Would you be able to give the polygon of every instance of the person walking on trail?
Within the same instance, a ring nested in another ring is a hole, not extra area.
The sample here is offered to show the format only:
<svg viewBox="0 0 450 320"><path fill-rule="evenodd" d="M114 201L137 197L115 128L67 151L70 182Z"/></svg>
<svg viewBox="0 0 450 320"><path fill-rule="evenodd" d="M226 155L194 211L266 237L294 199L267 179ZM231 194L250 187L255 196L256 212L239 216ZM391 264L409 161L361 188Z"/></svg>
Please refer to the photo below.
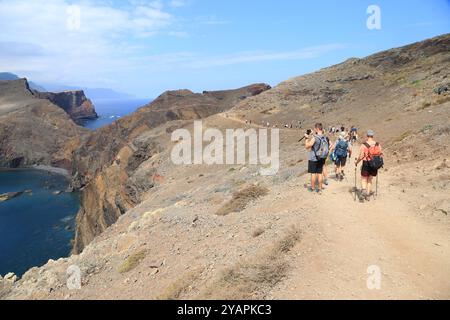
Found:
<svg viewBox="0 0 450 320"><path fill-rule="evenodd" d="M321 123L317 123L314 129L314 133L311 133L309 129L305 136L305 147L309 150L308 161L308 171L311 175L311 186L307 189L311 192L315 191L320 194L322 192L323 184L323 170L326 158L328 157L329 151L329 143L327 139L324 135L323 129L323 125Z"/></svg>
<svg viewBox="0 0 450 320"><path fill-rule="evenodd" d="M361 172L361 193L359 197L360 201L370 201L370 197L374 194L372 190L373 182L373 178L378 176L378 170L383 167L384 162L383 157L381 146L374 138L375 132L370 129L367 133L367 138L366 142L361 145L359 157L355 161L356 168L361 161L363 162Z"/></svg>
<svg viewBox="0 0 450 320"><path fill-rule="evenodd" d="M323 184L327 186L329 185L328 180L328 172L329 158L328 156L326 160L325 158L325 162L323 168ZM327 142L330 150L332 149L332 145L330 141L329 137L326 137ZM325 189L325 187L322 188Z"/></svg>
<svg viewBox="0 0 450 320"><path fill-rule="evenodd" d="M352 153L352 149L351 145L347 139L347 136L345 132L341 132L338 139L330 149L330 153L334 153L333 159L334 159L336 179L338 181L343 181L345 173L344 172L348 157L351 157Z"/></svg>

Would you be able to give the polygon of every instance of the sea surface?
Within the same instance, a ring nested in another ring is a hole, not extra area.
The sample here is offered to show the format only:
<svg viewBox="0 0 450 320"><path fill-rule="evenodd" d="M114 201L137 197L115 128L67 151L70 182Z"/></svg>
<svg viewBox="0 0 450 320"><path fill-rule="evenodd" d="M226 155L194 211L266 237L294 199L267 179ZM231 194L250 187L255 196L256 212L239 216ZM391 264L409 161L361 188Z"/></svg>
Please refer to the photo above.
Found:
<svg viewBox="0 0 450 320"><path fill-rule="evenodd" d="M4 276L7 272L13 272L20 276L31 267L44 265L50 258L56 260L60 258L69 256L71 249L71 241L74 237L75 217L80 205L78 193L68 193L64 192L58 195L54 192L65 191L70 184L66 177L40 170L21 169L17 170L0 171L0 194L29 190L20 196L4 202L0 202L0 274Z"/></svg>
<svg viewBox="0 0 450 320"><path fill-rule="evenodd" d="M96 99L92 101L94 105L99 118L95 120L86 120L83 124L83 126L92 130L95 130L101 127L108 125L124 116L132 113L140 107L144 106L152 101L152 99Z"/></svg>
<svg viewBox="0 0 450 320"><path fill-rule="evenodd" d="M40 170L22 169L14 170L0 171L0 194L23 191L31 191L13 199L0 203L0 275L4 275L9 272L13 272L19 276L32 267L44 265L49 259L56 259L69 256L71 249L71 241L74 237L75 219L80 205L79 194L64 192L56 196L55 192L66 190L70 183L64 176ZM108 125L126 115L130 114L146 104L150 103L152 99L97 99L93 101L99 117L97 120L88 120L83 125L92 130Z"/></svg>

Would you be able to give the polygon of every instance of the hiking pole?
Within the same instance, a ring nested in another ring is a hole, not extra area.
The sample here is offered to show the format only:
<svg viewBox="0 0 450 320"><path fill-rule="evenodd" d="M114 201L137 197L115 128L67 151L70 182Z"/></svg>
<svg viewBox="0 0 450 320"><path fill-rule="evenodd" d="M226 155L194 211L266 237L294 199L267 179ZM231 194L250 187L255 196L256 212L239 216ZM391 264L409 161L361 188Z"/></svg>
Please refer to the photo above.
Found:
<svg viewBox="0 0 450 320"><path fill-rule="evenodd" d="M376 179L376 186L375 199L377 199L378 195L378 182L379 178L378 180L379 174L378 172Z"/></svg>
<svg viewBox="0 0 450 320"><path fill-rule="evenodd" d="M357 199L357 164L355 164L355 177L354 192L355 193L354 198L355 203Z"/></svg>

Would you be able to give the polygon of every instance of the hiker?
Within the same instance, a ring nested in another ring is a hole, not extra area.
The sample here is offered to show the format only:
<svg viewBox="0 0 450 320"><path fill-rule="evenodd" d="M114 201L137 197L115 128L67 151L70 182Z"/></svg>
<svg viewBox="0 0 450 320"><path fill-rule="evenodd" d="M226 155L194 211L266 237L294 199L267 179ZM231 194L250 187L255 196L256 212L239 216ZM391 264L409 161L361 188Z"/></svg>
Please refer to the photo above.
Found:
<svg viewBox="0 0 450 320"><path fill-rule="evenodd" d="M357 140L357 128L354 126L352 126L350 134L350 140L353 142L351 143L355 143Z"/></svg>
<svg viewBox="0 0 450 320"><path fill-rule="evenodd" d="M361 188L360 201L370 201L370 198L373 194L372 190L373 178L378 176L378 170L383 167L384 162L381 147L379 143L375 141L374 137L376 133L370 129L367 133L367 139L365 143L361 145L359 157L355 161L356 168L360 162L363 161L361 172Z"/></svg>
<svg viewBox="0 0 450 320"><path fill-rule="evenodd" d="M334 156L332 158L334 159L336 179L338 181L343 181L345 173L344 171L346 164L348 156L351 157L352 151L352 147L347 138L345 131L341 132L338 139L331 148L330 151Z"/></svg>
<svg viewBox="0 0 450 320"><path fill-rule="evenodd" d="M329 158L328 156L325 160L324 166L323 169L323 184L327 186L329 185L328 180L328 172ZM326 137L327 142L329 147L329 150L331 150L332 146L330 142L330 141L329 137Z"/></svg>
<svg viewBox="0 0 450 320"><path fill-rule="evenodd" d="M311 184L307 191L313 192L315 191L320 194L322 192L323 184L323 170L326 158L328 157L329 151L329 143L324 135L323 129L323 125L320 123L316 123L314 130L314 135L309 129L305 135L306 140L305 145L306 149L310 150L308 157L308 171L311 175Z"/></svg>

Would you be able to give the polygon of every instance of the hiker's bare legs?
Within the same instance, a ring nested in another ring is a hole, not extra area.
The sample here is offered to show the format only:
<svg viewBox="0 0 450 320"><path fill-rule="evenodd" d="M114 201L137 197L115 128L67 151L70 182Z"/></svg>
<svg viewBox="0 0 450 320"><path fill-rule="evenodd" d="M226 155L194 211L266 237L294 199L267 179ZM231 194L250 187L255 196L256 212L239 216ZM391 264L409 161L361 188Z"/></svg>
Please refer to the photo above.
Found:
<svg viewBox="0 0 450 320"><path fill-rule="evenodd" d="M311 174L311 187L314 191L315 190L316 182L316 176L318 175L314 174Z"/></svg>
<svg viewBox="0 0 450 320"><path fill-rule="evenodd" d="M367 188L366 186L367 194L369 195L371 194L372 186L373 177L371 176L367 178Z"/></svg>
<svg viewBox="0 0 450 320"><path fill-rule="evenodd" d="M361 177L361 188L363 193L366 189L367 191L368 183L368 178L366 177Z"/></svg>
<svg viewBox="0 0 450 320"><path fill-rule="evenodd" d="M317 175L318 183L318 190L322 190L323 188L323 174L319 174Z"/></svg>

